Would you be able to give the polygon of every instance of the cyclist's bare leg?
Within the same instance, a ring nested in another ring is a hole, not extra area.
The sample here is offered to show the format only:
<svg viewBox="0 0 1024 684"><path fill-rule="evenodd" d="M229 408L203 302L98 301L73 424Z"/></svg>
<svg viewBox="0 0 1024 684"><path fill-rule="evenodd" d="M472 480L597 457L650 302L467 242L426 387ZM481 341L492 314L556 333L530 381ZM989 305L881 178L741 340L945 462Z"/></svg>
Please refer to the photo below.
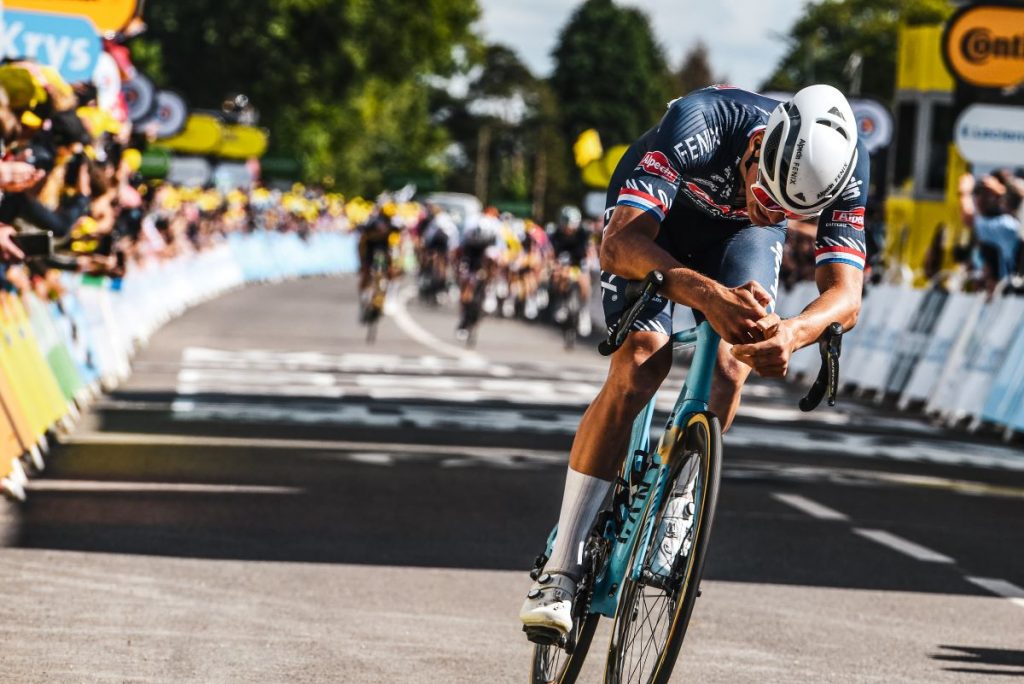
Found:
<svg viewBox="0 0 1024 684"><path fill-rule="evenodd" d="M740 404L740 396L742 388L751 371L750 367L734 358L729 351L732 345L722 341L719 346L717 362L715 366L709 402L709 408L720 420L723 431L729 430Z"/></svg>
<svg viewBox="0 0 1024 684"><path fill-rule="evenodd" d="M671 347L668 336L652 332L635 332L630 335L621 349L612 356L608 376L602 389L584 414L572 447L560 511L557 536L547 566L549 572L560 572L578 579L578 549L586 537L595 516L616 475L627 450L632 421L658 389L671 367Z"/></svg>
<svg viewBox="0 0 1024 684"><path fill-rule="evenodd" d="M601 390L583 416L570 452L570 466L573 470L605 480L614 480L627 450L632 422L662 384L671 367L672 359L668 336L652 332L632 332L621 349L612 355L608 376Z"/></svg>

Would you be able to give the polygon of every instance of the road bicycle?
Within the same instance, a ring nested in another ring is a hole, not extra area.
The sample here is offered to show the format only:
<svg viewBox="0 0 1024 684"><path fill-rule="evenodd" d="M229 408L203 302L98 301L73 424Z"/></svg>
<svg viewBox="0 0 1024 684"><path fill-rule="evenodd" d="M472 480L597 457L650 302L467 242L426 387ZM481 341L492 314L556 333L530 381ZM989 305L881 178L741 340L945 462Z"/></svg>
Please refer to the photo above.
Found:
<svg viewBox="0 0 1024 684"><path fill-rule="evenodd" d="M369 283L363 294L363 298L361 314L361 322L367 326L366 335L366 341L371 344L375 342L378 322L383 313L389 281L388 264L387 256L381 251L376 251L373 256L369 277Z"/></svg>
<svg viewBox="0 0 1024 684"><path fill-rule="evenodd" d="M669 681L697 599L714 517L721 476L722 440L719 419L707 408L720 338L706 322L672 335L672 344L695 347L687 376L656 449L650 449L650 430L656 402L652 399L633 423L628 453L608 505L599 515L583 548L583 573L573 601L573 628L564 636L554 631L523 627L534 647L530 682L569 684L577 679L601 616L614 620L605 671L605 682L663 684ZM599 345L601 354L611 355L623 344L637 318L664 282L664 276L656 270L626 290L628 305L619 320L609 327L608 338ZM834 322L819 341L823 365L809 393L799 402L802 410L812 411L827 393L830 407L835 405L842 327ZM671 497L683 496L690 524L679 550L669 564L653 564L659 531ZM542 575L558 529L551 531L544 553L537 557L530 575L535 580Z"/></svg>

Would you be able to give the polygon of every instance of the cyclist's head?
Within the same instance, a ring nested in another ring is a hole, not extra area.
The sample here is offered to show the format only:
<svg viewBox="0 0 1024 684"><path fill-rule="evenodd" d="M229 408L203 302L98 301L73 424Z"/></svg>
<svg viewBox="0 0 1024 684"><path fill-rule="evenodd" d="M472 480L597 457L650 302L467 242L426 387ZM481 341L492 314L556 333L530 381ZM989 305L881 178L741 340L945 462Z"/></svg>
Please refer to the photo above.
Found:
<svg viewBox="0 0 1024 684"><path fill-rule="evenodd" d="M769 211L785 211L790 218L816 216L843 191L852 176L857 160L857 127L852 110L844 95L834 87L826 85L813 85L800 90L790 101L777 106L770 116L764 133L756 182L751 189L756 200Z"/></svg>
<svg viewBox="0 0 1024 684"><path fill-rule="evenodd" d="M573 230L579 227L582 221L582 216L580 210L574 206L567 205L562 207L560 212L558 225L562 228L566 228Z"/></svg>

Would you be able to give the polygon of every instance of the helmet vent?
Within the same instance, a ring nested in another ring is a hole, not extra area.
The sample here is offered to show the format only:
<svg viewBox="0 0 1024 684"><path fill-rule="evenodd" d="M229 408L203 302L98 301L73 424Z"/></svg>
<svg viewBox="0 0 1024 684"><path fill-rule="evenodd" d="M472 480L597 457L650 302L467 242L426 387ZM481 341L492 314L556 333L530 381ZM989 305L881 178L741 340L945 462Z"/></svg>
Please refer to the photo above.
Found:
<svg viewBox="0 0 1024 684"><path fill-rule="evenodd" d="M779 147L783 131L783 125L780 124L770 133L764 144L763 152L764 168L769 177L773 177Z"/></svg>
<svg viewBox="0 0 1024 684"><path fill-rule="evenodd" d="M839 108L834 106L827 112L836 116L845 121L845 118Z"/></svg>
<svg viewBox="0 0 1024 684"><path fill-rule="evenodd" d="M839 125L835 122L831 121L827 119L817 119L815 123L824 125L836 131L841 134L844 138L849 139L848 134L845 127Z"/></svg>

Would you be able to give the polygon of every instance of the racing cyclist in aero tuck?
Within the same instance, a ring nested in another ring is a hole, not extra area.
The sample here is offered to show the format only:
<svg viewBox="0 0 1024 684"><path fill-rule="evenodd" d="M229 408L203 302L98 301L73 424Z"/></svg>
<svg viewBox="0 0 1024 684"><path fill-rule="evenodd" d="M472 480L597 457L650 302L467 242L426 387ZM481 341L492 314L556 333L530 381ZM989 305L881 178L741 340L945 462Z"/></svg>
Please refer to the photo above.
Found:
<svg viewBox="0 0 1024 684"><path fill-rule="evenodd" d="M607 322L616 321L626 305L626 285L658 269L666 278L661 295L644 310L621 349L611 357L608 379L584 415L573 442L555 541L543 573L531 588L519 614L524 625L567 632L572 627L571 602L579 576L581 548L619 470L627 447L632 422L669 373L672 358L670 340L673 302L692 307L699 320L706 318L721 338L709 406L728 430L738 408L740 391L752 368L765 377L783 377L793 351L814 343L832 321L850 330L860 310L865 252L863 225L870 159L858 136L854 115L844 95L829 85L813 85L800 91L785 104L744 90L714 85L673 101L659 124L634 142L617 166L609 188L604 236L600 251L602 299ZM796 317L782 321L773 312L787 220L817 219L816 280L821 295ZM655 564L670 565L688 531L688 506L692 491L673 492L658 537Z"/></svg>

